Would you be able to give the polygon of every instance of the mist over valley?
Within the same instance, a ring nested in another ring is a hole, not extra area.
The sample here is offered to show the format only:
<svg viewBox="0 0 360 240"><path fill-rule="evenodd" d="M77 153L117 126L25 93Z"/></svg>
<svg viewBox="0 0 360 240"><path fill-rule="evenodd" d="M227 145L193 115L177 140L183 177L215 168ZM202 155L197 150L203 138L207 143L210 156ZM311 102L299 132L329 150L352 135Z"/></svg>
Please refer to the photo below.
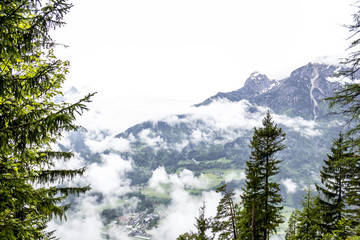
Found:
<svg viewBox="0 0 360 240"><path fill-rule="evenodd" d="M284 199L284 217L288 219L292 209L298 208L306 187L320 182L319 171L333 140L345 126L345 121L338 115L331 115L325 98L331 96L333 91L342 87L345 82L354 81L346 78L334 78L335 74L342 69L337 66L317 63L310 63L293 71L290 76L283 79L270 80L264 74L254 73L245 82L244 86L238 90L226 93L219 93L192 107L190 111L140 123L114 135L105 129L74 131L61 141L58 147L62 150L71 150L76 153L76 158L67 163L67 168L88 165L85 177L79 179L78 184L90 184L92 189L89 193L75 200L74 206L68 213L68 221L63 223L55 221L50 223L49 229L54 228L62 239L73 239L77 236L87 236L87 239L135 239L140 236L145 239L174 240L181 234L194 228L195 219L202 204L206 202L206 214L213 217L216 213L216 207L222 195L214 190L225 183L236 192L236 198L239 198L245 183L245 163L250 157L249 143L252 136L254 127L260 127L263 118L269 109L276 124L286 133L285 148L277 157L283 161L280 165L280 171L275 180L281 184L281 194ZM279 231L279 236L284 235L285 223Z"/></svg>

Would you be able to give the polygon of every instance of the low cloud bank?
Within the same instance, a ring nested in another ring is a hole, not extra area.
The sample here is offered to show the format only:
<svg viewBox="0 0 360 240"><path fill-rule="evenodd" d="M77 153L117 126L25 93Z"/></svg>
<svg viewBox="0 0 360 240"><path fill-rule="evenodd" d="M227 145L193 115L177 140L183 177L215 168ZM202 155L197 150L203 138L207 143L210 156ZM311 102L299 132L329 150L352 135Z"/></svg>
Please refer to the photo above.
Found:
<svg viewBox="0 0 360 240"><path fill-rule="evenodd" d="M49 222L48 227L48 231L56 230L55 235L64 240L82 239L93 240L103 239L104 227L100 212L105 208L118 207L118 202L125 194L133 191L130 186L130 180L126 179L125 173L132 171L131 161L125 160L119 156L114 154L103 154L101 157L101 163L94 163L90 164L84 176L75 180L74 185L79 185L83 186L90 185L92 189L90 191L76 199L75 208L68 211L67 216L68 220L62 222L56 219ZM56 167L61 168L71 168L83 166L85 161L79 157L76 157L70 161ZM118 228L111 227L107 230L108 234L115 235L114 240L118 239L127 240L126 234ZM128 211L135 210L137 202L135 198L130 201L123 201Z"/></svg>
<svg viewBox="0 0 360 240"><path fill-rule="evenodd" d="M189 170L185 169L178 174L168 174L165 169L164 167L160 167L155 170L154 171L152 176L149 181L149 187L153 188L161 192L164 192L164 189L162 189L162 185L164 184L168 184L173 189L185 188L198 189L202 189L207 188L208 184L208 180L204 177L202 175L199 177L195 177L193 172Z"/></svg>
<svg viewBox="0 0 360 240"><path fill-rule="evenodd" d="M94 132L88 132L85 144L92 153L100 154L101 161L89 165L84 177L76 180L75 184L84 185L90 184L92 188L90 192L78 199L76 208L68 213L68 222L61 222L54 220L49 223L49 230L57 229L56 235L64 240L81 239L97 240L103 238L104 226L100 214L103 209L119 207L119 200L123 201L128 212L136 209L137 200L128 201L121 199L126 194L133 191L130 180L125 175L133 170L132 161L121 157L116 152L131 152L131 143L136 139L131 135L128 139L118 138ZM246 101L242 101L235 103L223 100L218 100L208 106L190 109L185 117L171 116L161 119L173 126L183 123L190 124L191 132L179 142L168 143L160 136L148 129L141 130L138 137L140 141L155 148L171 148L179 151L189 144L196 144L203 141L212 141L216 143L225 143L243 135L255 127L261 127L262 121L268 108L257 107L255 113L249 110L255 106ZM175 239L181 234L190 230L194 230L195 219L198 215L198 211L205 200L207 216L215 216L218 203L222 195L213 191L204 191L196 196L190 194L188 190L193 189L202 190L208 187L209 182L203 175L195 176L193 172L185 169L178 174L168 174L164 167L158 167L154 172L148 183L149 187L161 194L168 194L171 200L169 206L164 207L160 225L151 232L154 240L170 240ZM294 118L273 114L275 122L293 131L299 132L309 138L321 135L314 121L308 121L301 118ZM126 234L119 226L109 224L106 232L114 239L127 240ZM76 155L74 159L57 167L66 168L78 168L85 165L85 160ZM225 177L225 182L245 179L245 172L229 172ZM295 193L299 186L289 178L282 181L288 193ZM60 141L65 146L71 146L70 142L66 138ZM237 199L241 192L237 189L236 195ZM111 154L102 154L108 150ZM96 193L102 194L100 199Z"/></svg>
<svg viewBox="0 0 360 240"><path fill-rule="evenodd" d="M142 129L136 136L130 135L127 139L114 137L109 135L104 136L100 134L95 135L99 130L88 133L85 143L92 153L101 153L108 150L112 152L131 152L131 143L135 141L139 141L157 151L160 149L173 149L180 152L182 149L190 144L198 144L202 142L209 142L215 144L224 144L244 135L249 133L255 127L261 127L263 119L269 109L268 108L256 106L245 100L237 102L233 102L223 99L219 99L207 106L202 106L197 108L193 107L179 113L179 115L171 115L164 118L154 119L152 122L154 126L160 121L165 122L171 126L181 128L179 124L185 124L189 131L185 133L179 133L178 139L172 142L168 142L158 133L149 128ZM314 121L305 120L299 117L294 118L272 113L275 122L289 131L293 131L299 133L304 137L311 138L321 136L322 132L318 129L318 124Z"/></svg>
<svg viewBox="0 0 360 240"><path fill-rule="evenodd" d="M288 178L282 181L282 182L285 187L286 187L287 193L295 193L297 190L298 186L299 185L291 180L293 179Z"/></svg>
<svg viewBox="0 0 360 240"><path fill-rule="evenodd" d="M203 176L195 177L192 171L187 170L183 170L179 175L175 174L167 174L163 167L160 167L153 172L153 175L149 182L149 186L162 192L166 191L160 187L163 184L169 184L168 193L171 198L171 204L164 209L164 215L160 222L160 224L156 229L152 230L153 240L166 240L175 239L180 235L191 230L195 230L194 224L198 216L200 208L205 201L206 207L205 211L206 217L215 216L216 214L216 208L221 197L222 196L214 191L205 191L199 196L191 195L186 189L190 188L197 189L202 189L207 183Z"/></svg>
<svg viewBox="0 0 360 240"><path fill-rule="evenodd" d="M200 197L192 196L187 192L183 189L179 188L178 189L174 189L171 193L172 200L170 205L166 208L165 213L165 217L161 221L160 226L152 231L153 237L154 240L169 240L176 239L180 235L191 230L195 232L195 227L194 225L199 214L199 210L204 201L206 205L205 213L206 217L215 216L216 214L216 208L221 197L220 194L213 191L207 192L203 192Z"/></svg>

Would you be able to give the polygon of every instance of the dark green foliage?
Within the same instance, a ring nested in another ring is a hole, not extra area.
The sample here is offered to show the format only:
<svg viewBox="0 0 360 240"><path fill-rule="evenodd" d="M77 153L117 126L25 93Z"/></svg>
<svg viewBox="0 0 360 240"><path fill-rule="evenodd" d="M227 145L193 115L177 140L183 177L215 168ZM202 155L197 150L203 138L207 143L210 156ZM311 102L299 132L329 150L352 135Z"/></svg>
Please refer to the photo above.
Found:
<svg viewBox="0 0 360 240"><path fill-rule="evenodd" d="M347 161L347 165L349 165L348 170L347 176L348 176L346 187L346 194L347 192L346 200L346 204L349 206L346 212L350 215L347 216L352 220L353 227L358 229L358 234L360 234L360 156L354 154L351 156L344 160Z"/></svg>
<svg viewBox="0 0 360 240"><path fill-rule="evenodd" d="M9 1L0 2L0 152L0 239L48 239L51 234L44 231L47 223L54 215L65 219L65 210L70 206L66 205L59 205L63 199L70 194L78 194L86 192L90 187L70 187L66 184L75 177L84 174L85 168L73 170L54 170L55 161L60 161L68 159L73 155L69 152L53 151L51 147L64 132L79 129L74 123L76 115L81 114L87 109L86 104L92 95L87 96L75 103L71 104L62 102L58 103L53 102L56 96L61 95L60 88L68 71L69 62L58 60L53 54L54 43L49 34L50 29L63 26L62 17L68 12L72 5L63 0L48 1L32 0L25 0Z"/></svg>
<svg viewBox="0 0 360 240"><path fill-rule="evenodd" d="M313 196L310 185L306 193L303 198L302 203L302 209L297 211L297 209L293 211L289 220L285 238L287 240L312 240L319 239L320 235L320 229L319 225L321 213L321 208L318 203L317 198Z"/></svg>
<svg viewBox="0 0 360 240"><path fill-rule="evenodd" d="M285 139L285 135L282 131L272 120L270 113L268 111L263 121L263 128L254 128L254 133L251 142L251 153L250 160L246 162L246 183L243 196L243 208L241 216L240 230L241 234L241 239L262 239L266 240L270 234L276 233L276 229L283 221L280 211L284 208L279 205L282 201L279 184L272 179L279 171L279 166L280 161L274 155L285 148L283 142Z"/></svg>
<svg viewBox="0 0 360 240"><path fill-rule="evenodd" d="M236 221L237 219L236 214L238 206L234 204L233 200L234 194L233 190L227 190L227 186L226 184L217 188L217 192L224 194L219 203L217 209L217 213L214 219L212 228L214 233L220 234L218 239L225 240L231 240L236 239L239 235L238 230L236 227Z"/></svg>
<svg viewBox="0 0 360 240"><path fill-rule="evenodd" d="M195 234L191 233L185 233L181 235L176 239L179 240L196 240L196 238Z"/></svg>
<svg viewBox="0 0 360 240"><path fill-rule="evenodd" d="M360 43L360 34L359 30L360 26L360 6L356 6L358 10L354 15L353 13L353 24L347 26L351 34L350 40L351 39L353 40L352 41L349 47L350 50L353 50L348 57L343 60L343 64L345 64L351 67L339 73L342 75L354 77L358 73L360 64L360 52L357 48Z"/></svg>
<svg viewBox="0 0 360 240"><path fill-rule="evenodd" d="M308 240L317 239L320 235L320 229L319 225L321 214L321 207L319 207L318 200L313 194L311 190L310 186L309 186L305 195L302 201L302 210L298 212L297 216L298 215L296 227L296 239L301 239Z"/></svg>
<svg viewBox="0 0 360 240"><path fill-rule="evenodd" d="M196 240L211 240L215 237L211 236L208 236L206 232L210 230L212 225L212 219L210 218L206 218L205 215L205 207L206 209L205 202L204 202L202 207L200 208L199 212L199 216L200 217L196 218L196 224L195 224L197 231L195 234L196 234Z"/></svg>
<svg viewBox="0 0 360 240"><path fill-rule="evenodd" d="M294 240L298 239L296 237L298 230L297 230L299 218L299 212L298 210L294 210L291 214L290 219L288 221L288 227L286 231L285 240Z"/></svg>
<svg viewBox="0 0 360 240"><path fill-rule="evenodd" d="M349 84L348 84L342 89L334 93L332 97L328 98L331 107L336 107L337 113L348 117L349 129L346 135L350 137L345 143L352 148L353 155L347 158L348 169L349 171L348 180L346 188L348 195L346 201L350 206L349 210L348 212L352 215L350 217L355 225L359 228L360 220L360 176L360 159L359 155L360 147L360 124L359 120L360 114L360 84L354 82ZM349 77L353 80L359 76L360 62L360 52L358 49L360 42L360 9L359 2L357 2L357 12L353 16L353 24L347 26L351 34L352 41L349 47L350 50L353 50L348 57L342 62L351 67L339 73L340 76Z"/></svg>
<svg viewBox="0 0 360 240"><path fill-rule="evenodd" d="M320 172L322 186L316 185L317 189L320 194L319 203L322 213L322 228L324 232L330 232L336 229L335 226L345 216L347 192L346 189L348 184L349 174L351 171L351 165L348 160L353 154L348 152L345 142L344 136L341 133L338 138L333 141L333 145L331 148L331 154L328 154L328 159L323 161L325 164Z"/></svg>
<svg viewBox="0 0 360 240"><path fill-rule="evenodd" d="M356 229L353 228L353 224L351 220L345 219L341 219L336 225L336 230L333 230L330 234L330 232L324 235L322 239L327 240L348 240L355 239L353 240L360 239L360 237L359 233L356 233Z"/></svg>

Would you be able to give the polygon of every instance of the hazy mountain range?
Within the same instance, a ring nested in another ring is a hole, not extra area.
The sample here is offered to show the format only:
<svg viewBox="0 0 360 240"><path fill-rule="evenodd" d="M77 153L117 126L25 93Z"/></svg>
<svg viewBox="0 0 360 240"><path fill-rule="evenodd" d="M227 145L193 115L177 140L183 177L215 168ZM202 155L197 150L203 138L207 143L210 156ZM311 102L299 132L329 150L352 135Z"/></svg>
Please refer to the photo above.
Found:
<svg viewBox="0 0 360 240"><path fill-rule="evenodd" d="M269 79L266 75L254 72L246 81L243 87L235 91L217 94L196 105L197 109L192 114L172 116L155 122L151 121L140 123L119 134L115 138L124 139L130 142L130 151L123 153L118 153L123 157L133 159L135 166L147 170L153 170L160 166L164 166L169 172L176 172L184 168L200 173L203 169L222 168L243 168L250 152L248 145L252 134L253 127L259 126L266 110L269 109L274 115L274 119L287 133L286 150L279 156L285 161L279 178L290 178L303 181L319 169L323 159L331 144L332 140L339 132L342 125L337 116L329 115L328 103L323 99L332 95L333 91L340 88L348 79L334 77L341 69L336 66L310 63L293 71L289 77L279 80Z"/></svg>

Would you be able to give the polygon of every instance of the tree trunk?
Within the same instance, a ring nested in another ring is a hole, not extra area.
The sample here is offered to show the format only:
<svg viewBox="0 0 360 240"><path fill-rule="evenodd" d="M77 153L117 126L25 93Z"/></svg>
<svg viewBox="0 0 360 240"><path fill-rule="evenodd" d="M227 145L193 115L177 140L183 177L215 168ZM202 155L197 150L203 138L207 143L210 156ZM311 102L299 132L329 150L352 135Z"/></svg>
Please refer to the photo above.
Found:
<svg viewBox="0 0 360 240"><path fill-rule="evenodd" d="M231 215L232 224L233 230L234 240L238 239L237 238L236 230L235 221L235 216L233 208L233 204L232 203L231 198L229 198L229 203Z"/></svg>
<svg viewBox="0 0 360 240"><path fill-rule="evenodd" d="M265 221L267 224L268 219L266 218L268 214L268 182L269 175L268 170L269 160L269 156L266 156L265 176L265 203L264 209L265 217ZM267 227L265 227L264 230L264 240L267 240L267 235L268 235L267 231Z"/></svg>
<svg viewBox="0 0 360 240"><path fill-rule="evenodd" d="M255 203L253 203L252 212L252 233L251 237L252 235L251 239L254 240L255 240Z"/></svg>

